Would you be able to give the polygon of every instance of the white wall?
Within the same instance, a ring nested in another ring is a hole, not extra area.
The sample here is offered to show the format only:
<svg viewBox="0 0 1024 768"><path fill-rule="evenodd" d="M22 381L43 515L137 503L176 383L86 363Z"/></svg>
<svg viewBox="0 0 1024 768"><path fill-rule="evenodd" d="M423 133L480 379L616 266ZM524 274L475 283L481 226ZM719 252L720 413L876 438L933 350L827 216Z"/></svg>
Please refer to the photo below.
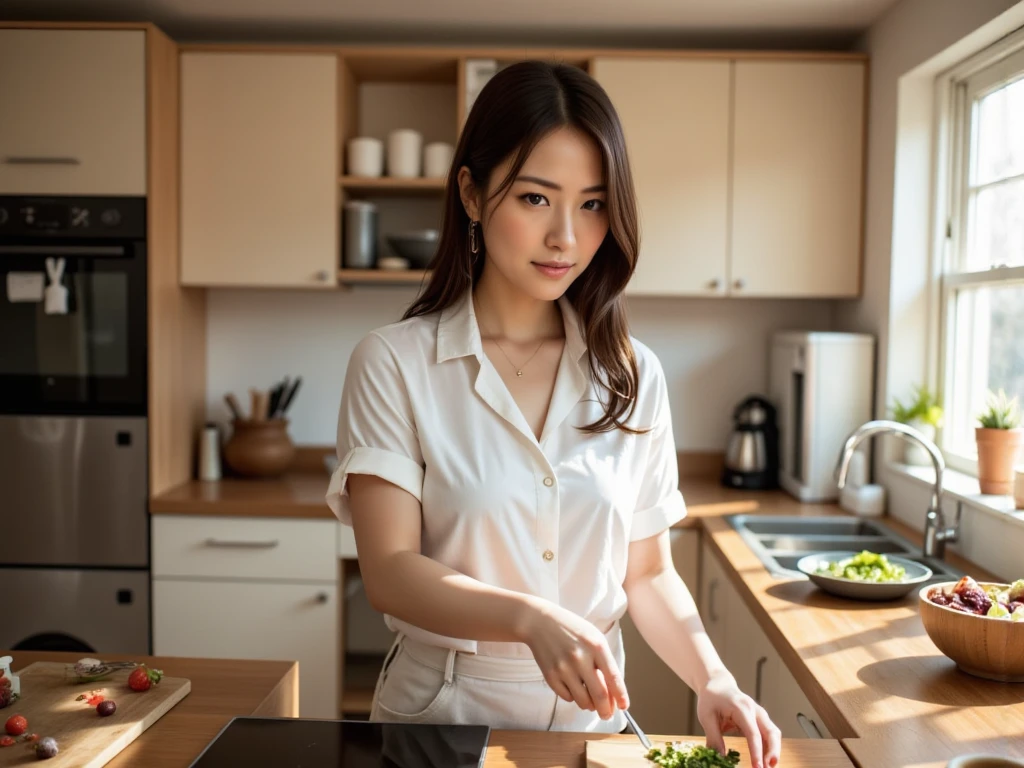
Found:
<svg viewBox="0 0 1024 768"><path fill-rule="evenodd" d="M861 300L840 302L836 314L837 330L873 332L879 339L876 410L882 416L894 395L906 394L912 383L925 382L930 353L927 342L930 309L928 295L931 163L932 157L931 84L935 75L957 55L969 55L973 37L977 48L985 44L983 26L1019 2L1014 0L901 0L877 21L862 38L857 47L870 55L870 81L864 282L864 292ZM947 51L954 43L959 50Z"/></svg>
<svg viewBox="0 0 1024 768"><path fill-rule="evenodd" d="M248 387L268 387L285 375L303 375L303 385L290 411L292 439L301 444L327 445L334 444L337 412L347 361L355 344L370 330L396 320L415 294L412 288L367 288L337 293L211 289L208 293L208 413L212 419L227 420L223 394L232 390L246 404ZM768 337L773 330L799 328L817 330L831 329L833 303L825 301L674 299L633 299L629 307L633 334L652 348L662 361L669 384L677 448L685 450L723 450L731 425L730 415L734 405L748 393L767 387Z"/></svg>

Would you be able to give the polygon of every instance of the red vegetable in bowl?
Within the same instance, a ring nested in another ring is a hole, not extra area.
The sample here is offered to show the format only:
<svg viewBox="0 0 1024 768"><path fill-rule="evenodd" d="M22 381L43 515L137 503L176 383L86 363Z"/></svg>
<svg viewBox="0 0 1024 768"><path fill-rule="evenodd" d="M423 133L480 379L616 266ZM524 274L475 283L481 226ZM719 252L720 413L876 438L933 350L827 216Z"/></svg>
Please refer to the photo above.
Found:
<svg viewBox="0 0 1024 768"><path fill-rule="evenodd" d="M965 576L949 591L934 587L927 595L930 602L962 612L980 616L1007 617L1017 620L1024 614L1024 598L1018 585L1023 582L1016 582L1008 589L997 587L984 588L969 576Z"/></svg>

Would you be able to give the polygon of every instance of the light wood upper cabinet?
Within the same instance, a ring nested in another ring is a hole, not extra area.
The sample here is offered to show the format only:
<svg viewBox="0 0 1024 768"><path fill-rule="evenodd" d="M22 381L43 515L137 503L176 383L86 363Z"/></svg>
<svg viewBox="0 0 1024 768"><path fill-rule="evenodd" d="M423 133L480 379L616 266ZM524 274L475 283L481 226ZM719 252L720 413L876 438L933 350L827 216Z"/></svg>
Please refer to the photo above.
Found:
<svg viewBox="0 0 1024 768"><path fill-rule="evenodd" d="M631 295L717 295L725 292L728 213L730 90L730 61L597 58L592 63L590 71L611 97L623 126L636 189L641 229L641 247L636 271L626 290Z"/></svg>
<svg viewBox="0 0 1024 768"><path fill-rule="evenodd" d="M739 61L735 63L735 85L731 275L733 292L738 295L794 297L852 297L860 293L865 67L860 61Z"/></svg>
<svg viewBox="0 0 1024 768"><path fill-rule="evenodd" d="M330 54L208 52L185 52L181 58L181 186L181 282L186 285L213 286L336 287L339 242L337 121L338 117L337 56Z"/></svg>
<svg viewBox="0 0 1024 768"><path fill-rule="evenodd" d="M146 89L145 32L141 30L115 30L2 29L0 37L0 194L145 196L146 192Z"/></svg>

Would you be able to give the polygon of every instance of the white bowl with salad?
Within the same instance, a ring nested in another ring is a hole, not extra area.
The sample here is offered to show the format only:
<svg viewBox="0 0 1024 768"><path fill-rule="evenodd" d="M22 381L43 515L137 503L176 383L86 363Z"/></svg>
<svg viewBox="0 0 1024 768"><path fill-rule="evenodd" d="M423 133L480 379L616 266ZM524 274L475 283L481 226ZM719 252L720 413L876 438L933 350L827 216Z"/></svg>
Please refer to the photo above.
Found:
<svg viewBox="0 0 1024 768"><path fill-rule="evenodd" d="M865 550L860 552L846 551L819 552L806 556L797 561L796 568L822 589L837 596L861 600L891 600L903 597L920 585L932 579L933 573L927 566L912 560L894 555L880 554Z"/></svg>

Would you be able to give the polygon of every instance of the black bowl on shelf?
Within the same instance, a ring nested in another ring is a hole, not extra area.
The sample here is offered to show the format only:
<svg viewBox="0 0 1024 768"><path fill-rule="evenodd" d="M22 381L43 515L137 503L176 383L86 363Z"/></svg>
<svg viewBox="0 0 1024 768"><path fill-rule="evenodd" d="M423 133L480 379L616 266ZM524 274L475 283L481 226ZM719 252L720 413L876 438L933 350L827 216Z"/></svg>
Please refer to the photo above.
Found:
<svg viewBox="0 0 1024 768"><path fill-rule="evenodd" d="M412 231L402 232L387 236L388 243L395 254L408 260L412 269L426 269L436 252L439 234L437 229L424 229Z"/></svg>

